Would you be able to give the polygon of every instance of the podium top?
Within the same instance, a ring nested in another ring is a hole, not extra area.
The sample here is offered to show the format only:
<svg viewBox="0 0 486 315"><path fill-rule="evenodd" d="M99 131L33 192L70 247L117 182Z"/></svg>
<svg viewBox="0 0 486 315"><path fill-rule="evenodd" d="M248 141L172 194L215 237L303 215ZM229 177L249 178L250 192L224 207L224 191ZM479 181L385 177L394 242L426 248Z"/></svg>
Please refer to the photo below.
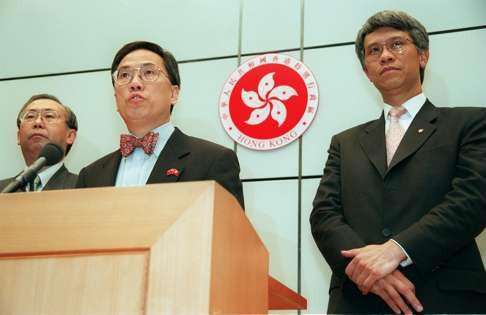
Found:
<svg viewBox="0 0 486 315"><path fill-rule="evenodd" d="M227 192L214 181L157 184L135 187L117 188L111 187L64 190L7 194L0 194L0 256L11 255L28 255L58 252L94 251L103 250L129 251L146 249L188 208L195 206L207 208L213 208L218 194ZM241 208L233 197L236 208Z"/></svg>

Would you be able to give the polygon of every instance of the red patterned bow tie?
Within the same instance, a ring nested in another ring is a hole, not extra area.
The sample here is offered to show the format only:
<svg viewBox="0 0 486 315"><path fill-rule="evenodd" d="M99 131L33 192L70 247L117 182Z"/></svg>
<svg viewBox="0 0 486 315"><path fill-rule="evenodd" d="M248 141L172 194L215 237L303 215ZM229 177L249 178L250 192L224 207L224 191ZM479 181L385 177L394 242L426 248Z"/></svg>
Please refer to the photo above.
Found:
<svg viewBox="0 0 486 315"><path fill-rule="evenodd" d="M159 133L149 132L142 138L137 138L133 135L123 134L120 137L120 150L123 157L127 157L133 152L136 147L140 147L143 148L144 152L149 155L153 153L155 147L159 137Z"/></svg>

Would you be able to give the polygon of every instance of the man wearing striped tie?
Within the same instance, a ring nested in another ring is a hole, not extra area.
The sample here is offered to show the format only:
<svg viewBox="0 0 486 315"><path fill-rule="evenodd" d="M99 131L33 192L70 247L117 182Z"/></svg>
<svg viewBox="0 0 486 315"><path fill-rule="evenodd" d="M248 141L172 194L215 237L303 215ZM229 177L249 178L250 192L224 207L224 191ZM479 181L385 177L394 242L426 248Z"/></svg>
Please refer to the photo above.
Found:
<svg viewBox="0 0 486 315"><path fill-rule="evenodd" d="M19 112L17 119L17 141L22 153L26 166L30 166L37 158L42 149L46 144L51 142L57 144L63 151L65 156L70 150L76 138L78 126L76 115L69 107L65 105L55 96L48 94L38 94L32 96L22 107ZM39 172L37 177L22 190L33 191L64 189L74 188L77 180L77 176L69 171L65 166L63 160L58 163L51 166L46 166ZM15 178L8 178L0 181L0 191L8 185Z"/></svg>
<svg viewBox="0 0 486 315"><path fill-rule="evenodd" d="M366 75L382 96L384 109L381 117L335 135L332 139L323 176L318 188L310 218L312 233L317 245L333 272L330 285L328 313L407 313L417 312L434 313L486 313L486 275L475 238L484 230L486 217L486 108L459 108L435 107L422 91L424 71L429 58L429 41L427 32L420 22L403 12L381 11L369 18L359 32L355 44L356 52Z"/></svg>

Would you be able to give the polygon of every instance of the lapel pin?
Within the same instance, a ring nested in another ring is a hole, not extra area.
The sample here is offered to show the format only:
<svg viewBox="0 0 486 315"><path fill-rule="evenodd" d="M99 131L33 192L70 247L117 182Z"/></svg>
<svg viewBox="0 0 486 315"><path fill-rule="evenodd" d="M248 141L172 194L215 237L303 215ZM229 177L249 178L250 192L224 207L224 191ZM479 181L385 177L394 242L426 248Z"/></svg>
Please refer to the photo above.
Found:
<svg viewBox="0 0 486 315"><path fill-rule="evenodd" d="M419 128L417 132L419 133L419 134L424 132L424 129L420 128L420 130Z"/></svg>
<svg viewBox="0 0 486 315"><path fill-rule="evenodd" d="M180 173L181 172L177 169L175 168L171 168L166 170L166 176L172 176L179 177Z"/></svg>

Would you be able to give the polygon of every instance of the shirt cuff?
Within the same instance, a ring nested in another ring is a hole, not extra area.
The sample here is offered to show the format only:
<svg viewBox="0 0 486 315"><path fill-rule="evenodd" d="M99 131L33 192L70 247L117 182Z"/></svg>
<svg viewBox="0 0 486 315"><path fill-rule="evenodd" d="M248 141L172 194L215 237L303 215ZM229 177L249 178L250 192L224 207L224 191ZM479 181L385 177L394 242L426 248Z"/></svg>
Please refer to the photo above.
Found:
<svg viewBox="0 0 486 315"><path fill-rule="evenodd" d="M398 245L403 252L406 256L406 259L400 262L400 266L402 267L406 267L412 264L413 264L413 262L408 254L402 246L396 241L392 239L391 240L397 245Z"/></svg>

